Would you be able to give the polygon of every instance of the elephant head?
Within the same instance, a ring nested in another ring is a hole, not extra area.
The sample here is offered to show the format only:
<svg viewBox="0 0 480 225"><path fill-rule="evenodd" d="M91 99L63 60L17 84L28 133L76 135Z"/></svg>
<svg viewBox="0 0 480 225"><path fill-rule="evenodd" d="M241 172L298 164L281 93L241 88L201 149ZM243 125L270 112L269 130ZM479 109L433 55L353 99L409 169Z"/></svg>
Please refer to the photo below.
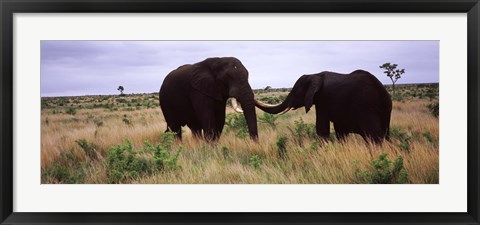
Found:
<svg viewBox="0 0 480 225"><path fill-rule="evenodd" d="M202 93L222 103L226 103L228 98L232 98L232 104L235 111L239 112L243 112L246 120L249 132L251 138L255 140L258 138L257 125L255 109L254 94L248 82L248 71L239 60L233 57L224 57L220 58L209 58L194 65L197 69L193 76L191 82L192 87ZM243 111L237 106L237 100L239 101L242 107Z"/></svg>
<svg viewBox="0 0 480 225"><path fill-rule="evenodd" d="M282 103L276 105L272 105L268 104L255 100L255 105L262 110L269 113L273 114L284 113L292 109L296 109L305 106L306 113L309 111L314 102L314 98L315 94L322 90L321 89L323 84L323 76L319 75L302 75L297 81L291 91L286 98Z"/></svg>

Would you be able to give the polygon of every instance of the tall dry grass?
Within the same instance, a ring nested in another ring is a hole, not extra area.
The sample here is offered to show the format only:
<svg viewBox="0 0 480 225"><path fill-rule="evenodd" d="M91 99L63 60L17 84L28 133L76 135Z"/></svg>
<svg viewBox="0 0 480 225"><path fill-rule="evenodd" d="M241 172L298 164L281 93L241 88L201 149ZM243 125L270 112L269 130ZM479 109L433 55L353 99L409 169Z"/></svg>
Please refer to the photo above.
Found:
<svg viewBox="0 0 480 225"><path fill-rule="evenodd" d="M236 132L225 128L218 143L208 143L193 138L188 128L184 128L183 140L174 144L183 148L178 160L179 169L158 172L127 180L127 183L179 183L184 184L207 183L248 184L332 184L359 183L358 172L371 169L371 162L379 157L380 153L387 153L390 161L402 156L405 169L408 173L408 182L417 184L424 183L438 183L439 171L438 129L440 121L431 115L426 106L431 101L423 99L413 99L403 102L394 101L391 122L391 127L401 131L410 137L409 150L400 149L400 140L393 138L391 142L386 142L382 145L368 145L360 136L351 134L345 142L336 141L316 144L314 139L306 137L295 141L291 129L300 118L307 124L315 124L315 114L314 109L306 115L303 108L282 115L277 119L275 128L259 122L259 143L237 137ZM128 110L120 108L116 110L96 109L78 109L75 115L60 113L53 114L51 109L42 111L41 163L42 171L46 171L63 158L66 152L71 152L73 158L83 163L81 167L71 167L72 170L83 168L82 183L108 183L105 159L111 147L123 143L128 139L135 149L141 148L146 140L152 143L158 142L167 126L160 109L156 108ZM75 141L83 139L93 144L101 158L97 160L90 160ZM286 136L287 158L280 158L276 142L279 136ZM61 181L42 172L42 183L57 183ZM63 168L68 170L70 164L66 163ZM257 109L257 117L264 113ZM227 108L227 113L233 113L232 108ZM252 157L259 159L256 163Z"/></svg>

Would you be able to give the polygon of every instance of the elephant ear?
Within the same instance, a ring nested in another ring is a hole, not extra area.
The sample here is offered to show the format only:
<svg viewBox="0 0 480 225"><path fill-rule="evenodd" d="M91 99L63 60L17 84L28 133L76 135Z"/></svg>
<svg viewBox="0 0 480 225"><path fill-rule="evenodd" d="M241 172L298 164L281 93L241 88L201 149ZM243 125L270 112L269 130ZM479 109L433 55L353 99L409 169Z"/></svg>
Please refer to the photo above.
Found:
<svg viewBox="0 0 480 225"><path fill-rule="evenodd" d="M305 107L306 113L308 113L313 104L315 94L320 90L323 85L323 76L310 75L309 77L310 81L307 89L305 95Z"/></svg>
<svg viewBox="0 0 480 225"><path fill-rule="evenodd" d="M209 69L198 69L198 70L194 72L191 81L191 86L196 90L202 93L203 94L213 98L219 101L222 101L222 98L220 90L218 90L218 86L214 75Z"/></svg>

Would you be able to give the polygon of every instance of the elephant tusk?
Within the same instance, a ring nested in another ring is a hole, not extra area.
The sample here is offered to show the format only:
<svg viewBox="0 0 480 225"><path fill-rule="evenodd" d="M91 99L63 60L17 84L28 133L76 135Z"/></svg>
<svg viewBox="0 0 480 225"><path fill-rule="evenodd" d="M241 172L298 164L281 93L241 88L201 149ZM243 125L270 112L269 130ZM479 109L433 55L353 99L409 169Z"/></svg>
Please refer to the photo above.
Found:
<svg viewBox="0 0 480 225"><path fill-rule="evenodd" d="M235 112L242 113L243 113L243 110L239 108L236 98L232 98L232 101L231 99L232 106Z"/></svg>
<svg viewBox="0 0 480 225"><path fill-rule="evenodd" d="M256 99L254 99L256 104L262 106L262 107L271 108L279 106L281 103L277 104L278 105L273 105L265 103L262 102Z"/></svg>
<svg viewBox="0 0 480 225"><path fill-rule="evenodd" d="M279 115L285 114L287 112L292 109L291 107L287 107L284 111L280 112Z"/></svg>

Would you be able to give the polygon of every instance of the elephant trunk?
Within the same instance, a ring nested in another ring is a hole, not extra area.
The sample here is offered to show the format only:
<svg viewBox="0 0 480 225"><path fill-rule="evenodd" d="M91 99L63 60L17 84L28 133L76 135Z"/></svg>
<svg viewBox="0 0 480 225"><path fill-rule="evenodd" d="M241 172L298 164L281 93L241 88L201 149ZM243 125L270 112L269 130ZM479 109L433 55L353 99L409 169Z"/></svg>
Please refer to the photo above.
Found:
<svg viewBox="0 0 480 225"><path fill-rule="evenodd" d="M239 100L242 107L245 119L247 124L250 137L254 140L258 140L257 121L255 107L254 97L253 92L249 86L248 88L245 89L250 90L238 96L238 100Z"/></svg>
<svg viewBox="0 0 480 225"><path fill-rule="evenodd" d="M290 95L288 95L286 99L281 103L276 105L273 105L267 104L255 99L255 106L256 106L261 109L261 110L271 114L276 114L280 113L282 114L290 110L289 103Z"/></svg>
<svg viewBox="0 0 480 225"><path fill-rule="evenodd" d="M257 122L257 120L255 110L255 105L253 101L254 100L250 100L243 104L242 104L244 112L244 114L247 124L249 132L251 139L256 140L258 139Z"/></svg>

